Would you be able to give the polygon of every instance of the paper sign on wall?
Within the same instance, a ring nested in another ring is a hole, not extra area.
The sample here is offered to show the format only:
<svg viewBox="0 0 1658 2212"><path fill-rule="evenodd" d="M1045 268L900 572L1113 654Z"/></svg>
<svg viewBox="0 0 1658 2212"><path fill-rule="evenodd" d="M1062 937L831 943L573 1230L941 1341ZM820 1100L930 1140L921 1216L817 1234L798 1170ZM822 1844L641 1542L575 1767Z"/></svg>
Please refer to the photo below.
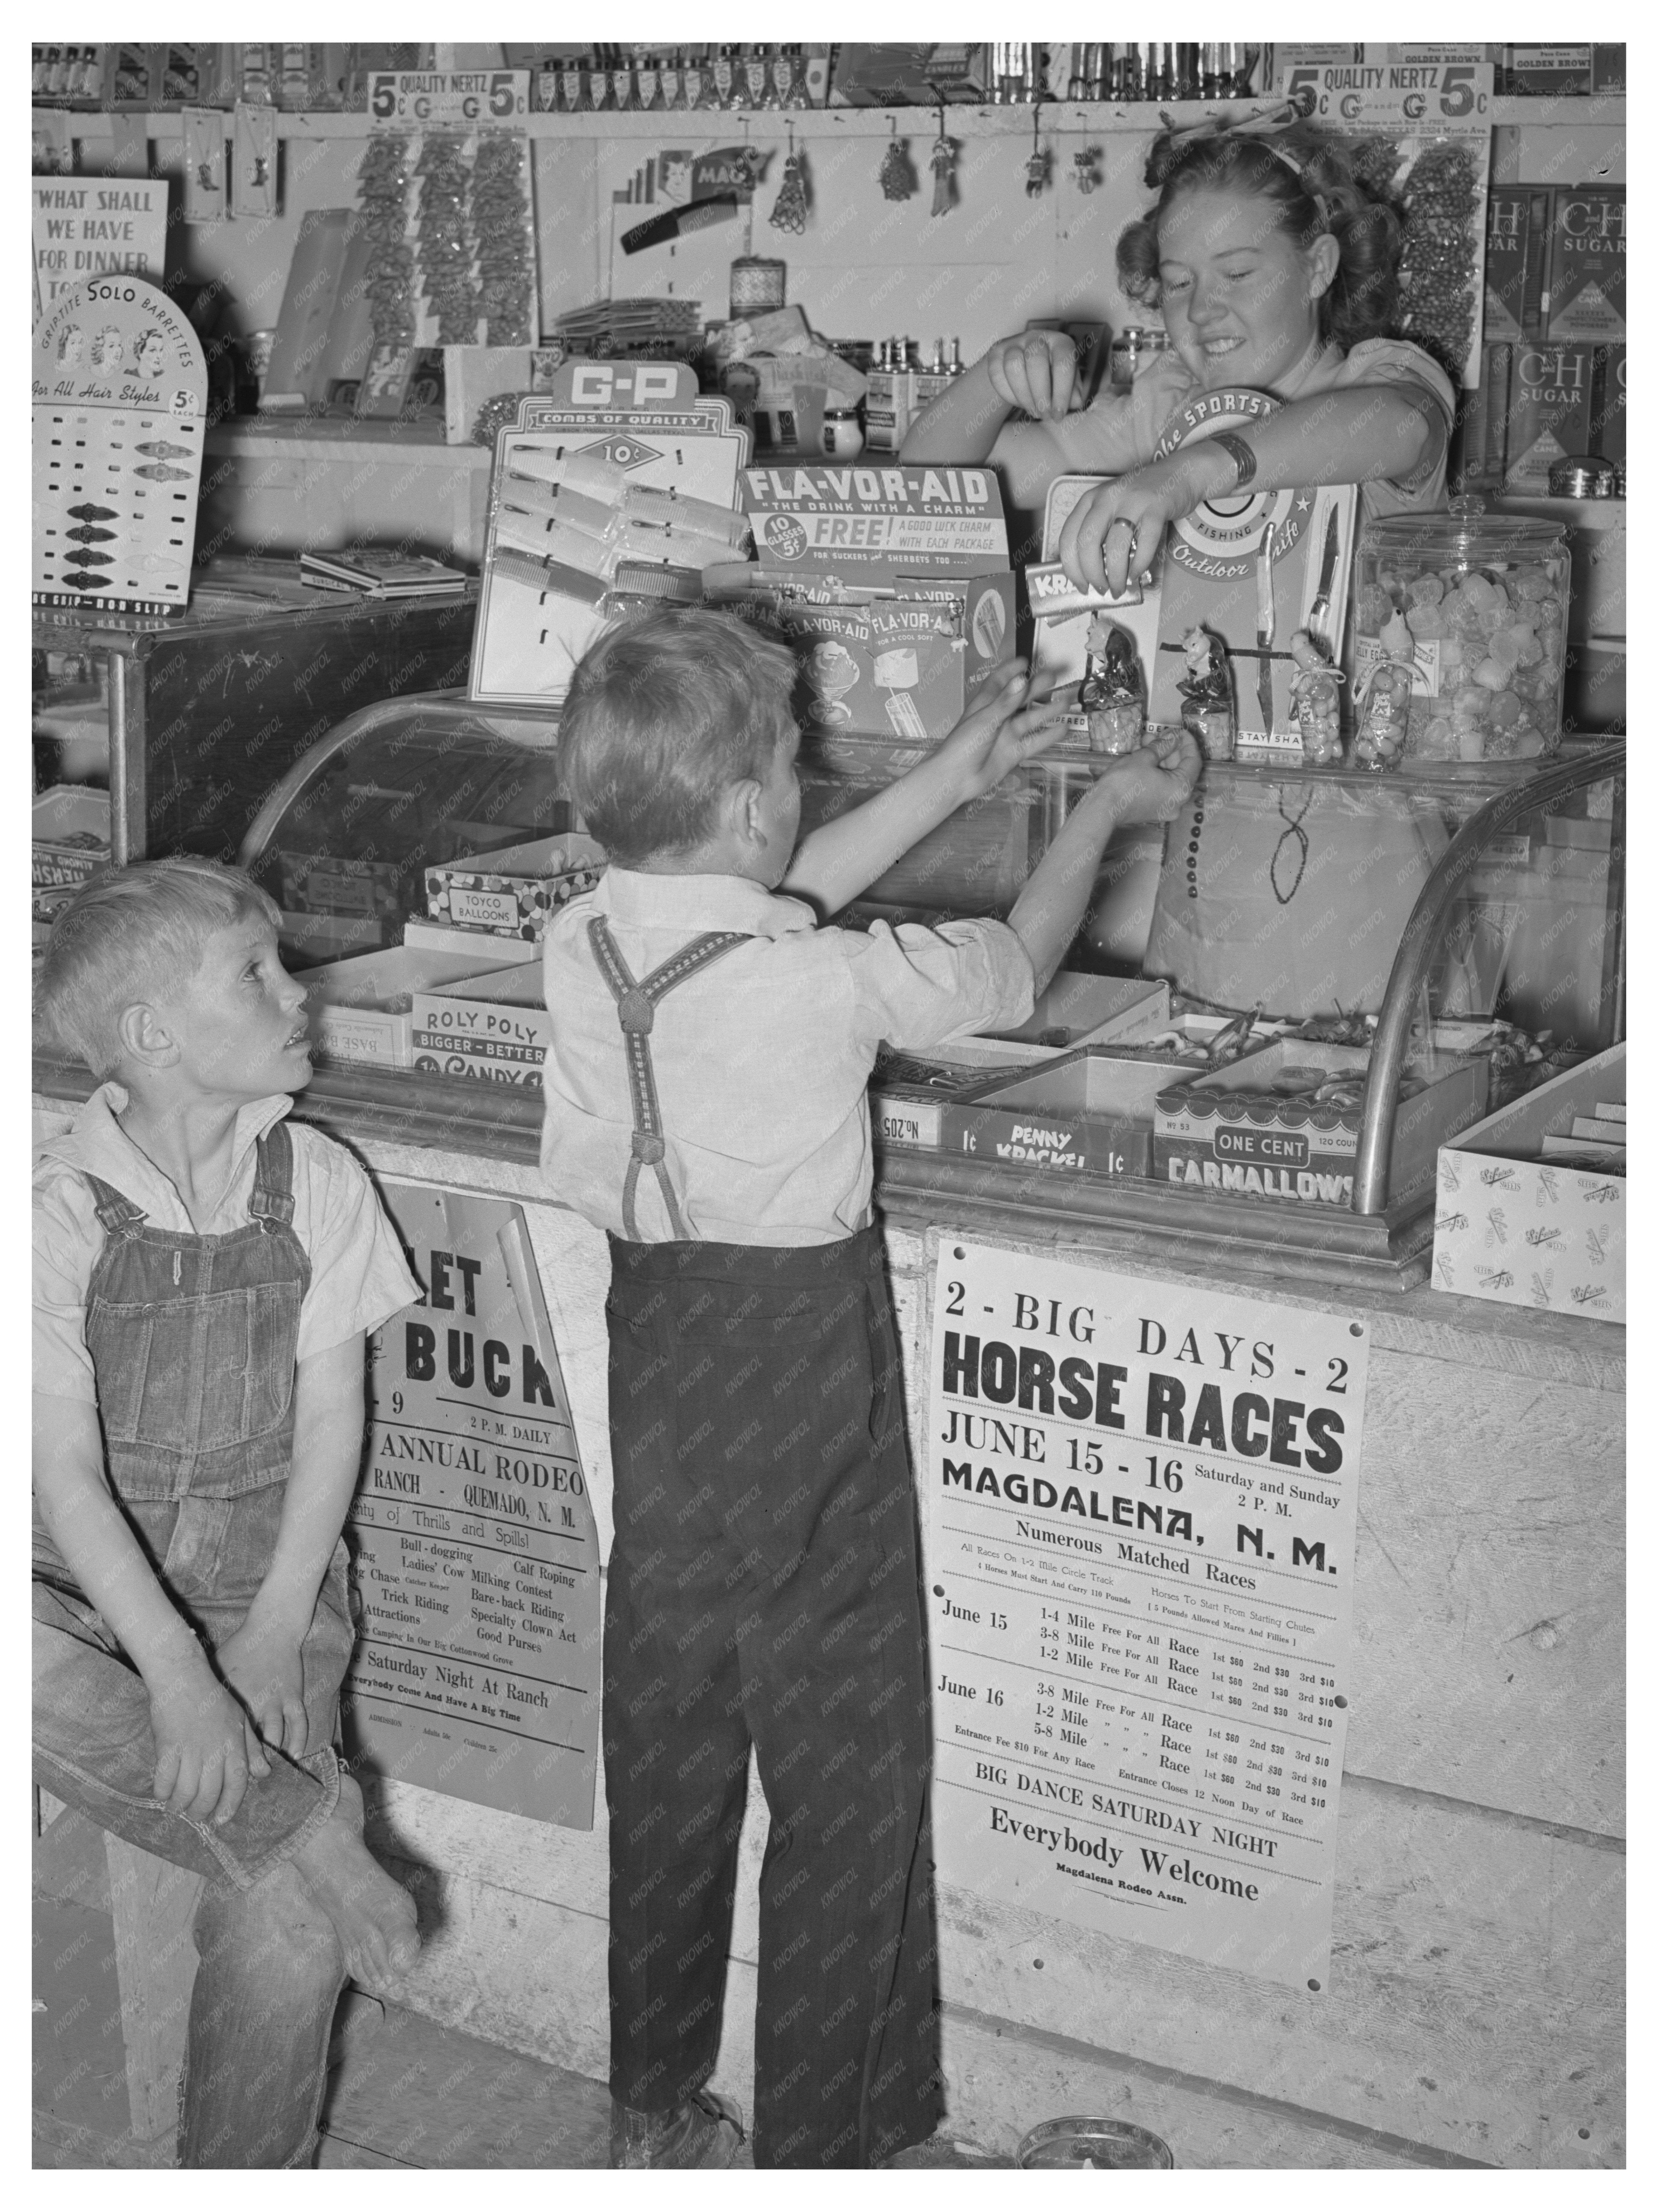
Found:
<svg viewBox="0 0 1658 2212"><path fill-rule="evenodd" d="M421 1184L380 1183L380 1194L426 1289L423 1301L398 1313L370 1339L370 1451L350 1522L363 1623L343 1705L350 1743L389 1776L503 1810L575 1828L592 1826L600 1692L598 1543L562 1375L522 1208L513 1203Z"/></svg>
<svg viewBox="0 0 1658 2212"><path fill-rule="evenodd" d="M940 1881L1084 1926L1303 1989L1327 1990L1337 1819L1349 1682L1351 1591L1368 1336L1358 1321L945 1240L940 1242L932 1311L925 1492L935 1741L935 1835Z"/></svg>
<svg viewBox="0 0 1658 2212"><path fill-rule="evenodd" d="M110 178L35 178L32 185L33 246L40 308L48 313L64 292L94 276L114 273L138 276L159 286L163 276L168 191L167 180Z"/></svg>

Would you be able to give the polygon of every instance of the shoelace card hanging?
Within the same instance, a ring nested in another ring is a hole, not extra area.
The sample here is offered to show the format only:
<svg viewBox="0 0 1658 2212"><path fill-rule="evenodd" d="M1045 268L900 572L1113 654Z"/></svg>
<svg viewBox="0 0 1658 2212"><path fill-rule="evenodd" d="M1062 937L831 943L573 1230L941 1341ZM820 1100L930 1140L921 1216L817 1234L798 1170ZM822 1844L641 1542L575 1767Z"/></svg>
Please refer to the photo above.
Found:
<svg viewBox="0 0 1658 2212"><path fill-rule="evenodd" d="M202 456L207 380L203 349L194 330L162 291L140 279L122 276L97 277L64 295L35 329L33 343L33 599L36 605L148 615L181 612L187 607Z"/></svg>

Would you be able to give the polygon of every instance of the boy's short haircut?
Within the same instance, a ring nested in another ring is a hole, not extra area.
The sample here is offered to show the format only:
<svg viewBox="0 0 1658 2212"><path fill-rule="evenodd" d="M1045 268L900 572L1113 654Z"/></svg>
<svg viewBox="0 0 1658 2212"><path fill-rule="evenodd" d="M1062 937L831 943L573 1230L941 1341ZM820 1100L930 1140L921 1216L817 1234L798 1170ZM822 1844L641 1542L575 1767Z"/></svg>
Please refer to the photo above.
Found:
<svg viewBox="0 0 1658 2212"><path fill-rule="evenodd" d="M767 777L776 746L795 727L791 702L800 673L792 652L733 615L682 607L652 613L600 636L576 668L561 717L560 741L564 784L591 832L623 867L657 853L683 853L702 843L715 830L720 797L736 782Z"/></svg>
<svg viewBox="0 0 1658 2212"><path fill-rule="evenodd" d="M281 910L244 871L187 854L106 871L83 885L54 920L34 988L35 1021L49 1042L71 1048L101 1080L118 1066L123 1054L118 1026L124 1011L134 1004L171 996L197 971L211 936L256 914L278 930Z"/></svg>

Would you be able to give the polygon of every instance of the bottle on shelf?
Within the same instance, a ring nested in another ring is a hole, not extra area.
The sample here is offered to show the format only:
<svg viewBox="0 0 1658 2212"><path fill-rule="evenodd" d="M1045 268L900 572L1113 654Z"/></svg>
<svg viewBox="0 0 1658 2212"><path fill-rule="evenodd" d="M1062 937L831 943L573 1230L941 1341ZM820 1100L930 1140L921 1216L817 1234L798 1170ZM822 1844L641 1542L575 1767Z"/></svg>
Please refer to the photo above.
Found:
<svg viewBox="0 0 1658 2212"><path fill-rule="evenodd" d="M613 46L610 74L611 95L610 105L615 112L631 112L637 105L632 60L624 49Z"/></svg>
<svg viewBox="0 0 1658 2212"><path fill-rule="evenodd" d="M959 337L952 337L950 342L950 358L946 367L946 375L952 380L965 374L965 367L961 358Z"/></svg>
<svg viewBox="0 0 1658 2212"><path fill-rule="evenodd" d="M660 104L665 110L677 112L684 106L683 77L683 51L677 49L662 62L659 75Z"/></svg>
<svg viewBox="0 0 1658 2212"><path fill-rule="evenodd" d="M646 53L637 60L635 80L638 108L642 112L660 111L666 104L662 95L659 59L654 53Z"/></svg>
<svg viewBox="0 0 1658 2212"><path fill-rule="evenodd" d="M740 105L736 97L737 73L733 48L727 44L715 49L711 71L711 88L713 96L706 104L723 110L728 110Z"/></svg>

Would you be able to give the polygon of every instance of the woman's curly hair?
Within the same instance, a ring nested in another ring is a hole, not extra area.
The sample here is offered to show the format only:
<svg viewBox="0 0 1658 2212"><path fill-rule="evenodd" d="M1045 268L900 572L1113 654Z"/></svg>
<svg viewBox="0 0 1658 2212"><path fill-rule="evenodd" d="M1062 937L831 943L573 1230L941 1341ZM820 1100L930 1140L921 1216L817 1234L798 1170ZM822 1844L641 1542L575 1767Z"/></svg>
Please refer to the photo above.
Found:
<svg viewBox="0 0 1658 2212"><path fill-rule="evenodd" d="M1276 227L1304 248L1325 231L1337 242L1340 259L1333 283L1318 301L1320 336L1345 349L1388 330L1398 314L1400 226L1393 210L1359 185L1340 152L1303 126L1294 126L1269 138L1231 133L1175 143L1166 131L1155 141L1146 164L1145 183L1160 192L1156 206L1123 231L1115 246L1118 283L1129 297L1151 309L1160 306L1158 227L1177 198L1204 190L1267 201L1277 210Z"/></svg>

